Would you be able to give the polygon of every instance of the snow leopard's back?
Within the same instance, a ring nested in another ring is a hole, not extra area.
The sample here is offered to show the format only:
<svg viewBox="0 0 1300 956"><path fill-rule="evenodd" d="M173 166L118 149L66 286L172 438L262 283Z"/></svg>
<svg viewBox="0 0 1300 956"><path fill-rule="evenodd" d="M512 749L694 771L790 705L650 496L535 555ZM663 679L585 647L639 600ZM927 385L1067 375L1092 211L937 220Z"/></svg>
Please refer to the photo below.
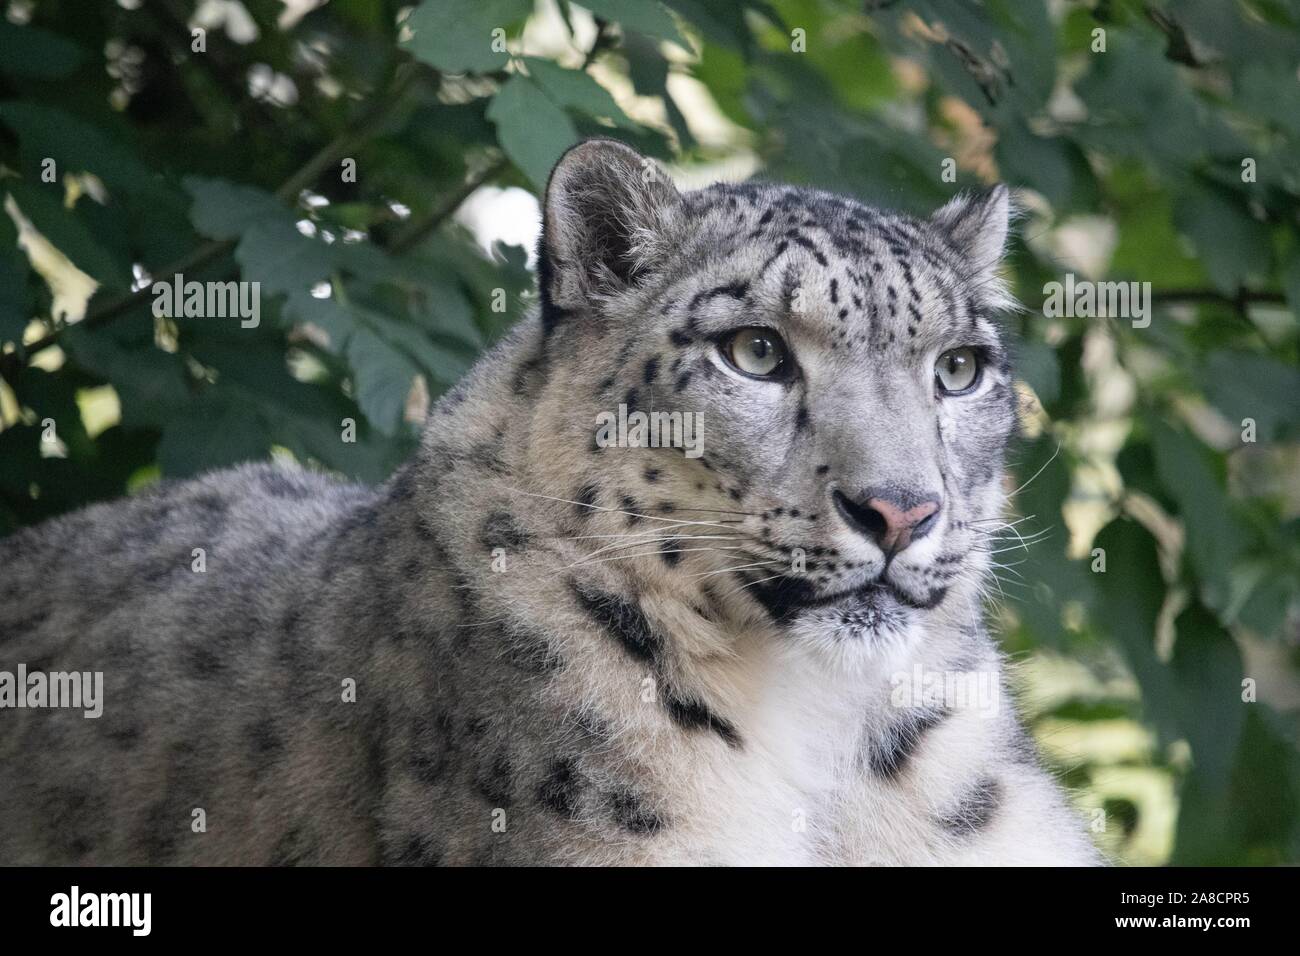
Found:
<svg viewBox="0 0 1300 956"><path fill-rule="evenodd" d="M362 728L349 725L350 711L321 705L338 695L341 680L320 672L326 664L360 677L362 660L347 668L345 644L331 625L332 568L346 561L346 527L375 506L376 492L296 469L262 465L212 473L193 481L166 484L122 501L90 507L0 541L0 670L102 675L101 715L87 718L82 708L6 708L0 718L0 861L10 863L266 862L298 855L292 828L273 828L270 822L293 818L295 804L309 803L342 819L374 811L345 765L365 758ZM322 856L364 861L374 849L342 827L336 846L326 832ZM302 745L315 737L316 752Z"/></svg>

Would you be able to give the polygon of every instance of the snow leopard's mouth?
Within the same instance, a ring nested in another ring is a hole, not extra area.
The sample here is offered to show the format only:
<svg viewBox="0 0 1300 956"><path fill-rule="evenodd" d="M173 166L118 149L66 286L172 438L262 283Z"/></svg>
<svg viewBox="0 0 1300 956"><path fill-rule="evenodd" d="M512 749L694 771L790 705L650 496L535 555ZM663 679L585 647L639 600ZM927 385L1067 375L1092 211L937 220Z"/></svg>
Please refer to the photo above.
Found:
<svg viewBox="0 0 1300 956"><path fill-rule="evenodd" d="M920 598L907 593L894 584L881 578L856 586L825 594L819 593L805 578L783 577L756 585L753 590L756 597L776 620L786 620L799 612L841 605L853 605L868 609L904 613L908 610L929 610L939 605L947 589L940 589Z"/></svg>

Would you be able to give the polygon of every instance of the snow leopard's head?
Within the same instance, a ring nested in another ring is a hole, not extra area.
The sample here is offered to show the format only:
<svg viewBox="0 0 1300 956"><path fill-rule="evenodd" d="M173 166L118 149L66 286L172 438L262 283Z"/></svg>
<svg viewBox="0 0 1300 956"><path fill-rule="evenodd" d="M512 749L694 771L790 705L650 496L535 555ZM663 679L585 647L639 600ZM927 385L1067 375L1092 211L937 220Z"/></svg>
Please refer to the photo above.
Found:
<svg viewBox="0 0 1300 956"><path fill-rule="evenodd" d="M651 549L662 552L664 573L686 572L731 600L748 599L780 622L842 633L881 634L970 597L987 565L986 542L1000 514L1003 453L1017 417L1008 351L991 316L1013 304L995 272L1008 235L1009 201L1005 187L955 199L925 221L888 213L821 191L760 183L722 184L682 194L657 167L623 145L598 139L573 148L557 165L547 189L539 266L544 332L559 352L580 357L580 379L567 400L575 418L598 432L584 465L597 506L658 519L637 529Z"/></svg>

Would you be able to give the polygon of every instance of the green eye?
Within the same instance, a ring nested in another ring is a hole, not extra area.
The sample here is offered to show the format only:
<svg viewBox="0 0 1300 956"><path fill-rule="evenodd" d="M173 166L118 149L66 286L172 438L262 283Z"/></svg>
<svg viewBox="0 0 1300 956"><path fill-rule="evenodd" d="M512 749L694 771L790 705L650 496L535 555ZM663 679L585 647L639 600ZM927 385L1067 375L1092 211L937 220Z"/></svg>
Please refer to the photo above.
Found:
<svg viewBox="0 0 1300 956"><path fill-rule="evenodd" d="M980 373L980 362L978 354L972 347L962 347L947 351L939 357L935 370L940 395L956 395L970 391L978 381Z"/></svg>
<svg viewBox="0 0 1300 956"><path fill-rule="evenodd" d="M761 378L771 378L779 376L783 372L787 359L787 349L780 336L770 329L752 327L739 330L723 342L722 353L736 369L749 376Z"/></svg>

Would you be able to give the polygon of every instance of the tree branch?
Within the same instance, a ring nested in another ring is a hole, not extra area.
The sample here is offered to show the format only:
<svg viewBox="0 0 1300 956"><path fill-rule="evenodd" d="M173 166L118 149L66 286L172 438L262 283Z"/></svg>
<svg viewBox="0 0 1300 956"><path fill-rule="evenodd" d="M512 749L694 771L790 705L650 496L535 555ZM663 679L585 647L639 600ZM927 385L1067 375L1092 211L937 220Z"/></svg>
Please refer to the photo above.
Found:
<svg viewBox="0 0 1300 956"><path fill-rule="evenodd" d="M363 143L387 121L408 90L421 75L418 69L408 69L378 97L356 126L337 137L319 150L274 192L281 201L290 202L304 189L316 182L327 169L340 161L350 150ZM91 305L82 321L74 324L87 328L96 328L113 320L147 299L151 294L148 285L138 290L123 292ZM178 260L152 273L161 276L197 271L232 251L237 244L234 240L206 241ZM68 325L63 325L22 349L28 357L54 344Z"/></svg>
<svg viewBox="0 0 1300 956"><path fill-rule="evenodd" d="M400 229L395 230L393 237L388 246L390 252L401 254L416 245L454 213L471 194L490 179L500 174L510 163L502 156L487 166L478 173L469 177L462 185L450 193L441 201L421 215L407 220Z"/></svg>

